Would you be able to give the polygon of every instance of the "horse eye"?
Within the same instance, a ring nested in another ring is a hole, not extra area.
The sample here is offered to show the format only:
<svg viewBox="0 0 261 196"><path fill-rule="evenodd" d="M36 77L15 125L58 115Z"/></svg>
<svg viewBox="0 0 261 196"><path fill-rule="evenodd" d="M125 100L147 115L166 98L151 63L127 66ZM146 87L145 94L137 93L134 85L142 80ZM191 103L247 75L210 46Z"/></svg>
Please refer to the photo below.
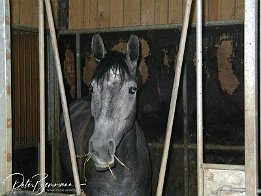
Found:
<svg viewBox="0 0 261 196"><path fill-rule="evenodd" d="M136 87L130 87L129 90L130 95L131 94L135 94L137 92L138 88Z"/></svg>

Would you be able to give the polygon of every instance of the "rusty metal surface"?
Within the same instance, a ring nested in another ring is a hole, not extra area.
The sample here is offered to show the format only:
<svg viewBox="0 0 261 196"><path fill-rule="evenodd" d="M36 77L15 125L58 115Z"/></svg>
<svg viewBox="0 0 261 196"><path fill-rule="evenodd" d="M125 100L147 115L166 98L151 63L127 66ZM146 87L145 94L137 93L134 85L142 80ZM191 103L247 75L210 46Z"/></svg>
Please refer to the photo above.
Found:
<svg viewBox="0 0 261 196"><path fill-rule="evenodd" d="M221 165L222 167L215 169L207 168L204 169L204 195L207 196L245 196L245 172L241 170L233 170L227 169ZM230 168L234 169L233 167Z"/></svg>
<svg viewBox="0 0 261 196"><path fill-rule="evenodd" d="M12 172L12 125L11 102L11 53L10 42L11 44L10 35L10 21L9 4L9 0L0 0L0 19L1 23L0 28L0 57L1 61L0 66L0 106L1 110L0 119L0 163L0 194L5 192L11 190L12 182L11 180L4 181Z"/></svg>

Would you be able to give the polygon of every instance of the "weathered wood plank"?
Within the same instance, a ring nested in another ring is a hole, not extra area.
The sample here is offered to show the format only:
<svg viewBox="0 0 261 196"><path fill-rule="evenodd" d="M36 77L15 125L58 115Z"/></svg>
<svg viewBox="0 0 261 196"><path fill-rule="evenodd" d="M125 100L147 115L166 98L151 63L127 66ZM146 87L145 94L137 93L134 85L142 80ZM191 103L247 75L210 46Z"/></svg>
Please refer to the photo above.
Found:
<svg viewBox="0 0 261 196"><path fill-rule="evenodd" d="M221 0L209 0L208 7L209 11L209 15L208 17L209 21L220 20L220 14Z"/></svg>
<svg viewBox="0 0 261 196"><path fill-rule="evenodd" d="M235 16L235 19L239 20L243 20L244 18L244 0L236 0Z"/></svg>
<svg viewBox="0 0 261 196"><path fill-rule="evenodd" d="M193 24L194 23L196 22L196 1L192 1L191 9L190 20ZM186 1L184 1L184 12L185 14L186 5ZM203 5L204 5L202 2L202 9L204 9ZM206 2L205 0L204 2ZM204 14L204 11L203 12Z"/></svg>
<svg viewBox="0 0 261 196"><path fill-rule="evenodd" d="M84 0L84 24L84 28L97 28L98 26L98 4L97 0Z"/></svg>
<svg viewBox="0 0 261 196"><path fill-rule="evenodd" d="M33 5L31 6L35 9L32 9L32 24L31 24L33 28L38 28L38 24L39 20L38 18L39 16L38 12L39 14L38 7L38 1L36 0L32 2Z"/></svg>
<svg viewBox="0 0 261 196"><path fill-rule="evenodd" d="M155 24L167 24L168 22L168 4L169 4L168 0L155 0Z"/></svg>
<svg viewBox="0 0 261 196"><path fill-rule="evenodd" d="M10 6L11 12L11 23L16 25L20 24L20 0L14 0L10 1L11 8Z"/></svg>
<svg viewBox="0 0 261 196"><path fill-rule="evenodd" d="M141 0L141 25L153 25L154 23L155 14L154 10L155 6L155 0Z"/></svg>
<svg viewBox="0 0 261 196"><path fill-rule="evenodd" d="M122 27L123 25L123 8L124 4L122 3L125 1L121 0L111 0L110 7L110 27Z"/></svg>
<svg viewBox="0 0 261 196"><path fill-rule="evenodd" d="M101 27L109 27L110 23L110 1L108 0L99 0L98 3L98 26Z"/></svg>
<svg viewBox="0 0 261 196"><path fill-rule="evenodd" d="M83 4L84 0L69 0L69 29L81 29L83 26Z"/></svg>
<svg viewBox="0 0 261 196"><path fill-rule="evenodd" d="M209 11L209 7L208 3L209 5L209 0L205 0L207 1L203 1L203 8L204 10L203 15L203 19L206 21L208 21ZM195 10L194 12L196 12Z"/></svg>
<svg viewBox="0 0 261 196"><path fill-rule="evenodd" d="M235 18L235 0L221 0L221 5L220 9L221 15L220 13L221 18L219 19L224 20L234 20Z"/></svg>
<svg viewBox="0 0 261 196"><path fill-rule="evenodd" d="M36 9L32 7L32 5L33 1L31 0L21 0L20 3L20 25L24 26L28 26L31 27L32 23L32 9Z"/></svg>
<svg viewBox="0 0 261 196"><path fill-rule="evenodd" d="M183 1L179 0L169 0L169 18L168 20L169 24L178 24L182 23L183 15Z"/></svg>
<svg viewBox="0 0 261 196"><path fill-rule="evenodd" d="M140 0L125 0L124 3L124 26L136 26L140 25L140 20L141 22L140 16L141 18L140 12L141 14L141 9Z"/></svg>

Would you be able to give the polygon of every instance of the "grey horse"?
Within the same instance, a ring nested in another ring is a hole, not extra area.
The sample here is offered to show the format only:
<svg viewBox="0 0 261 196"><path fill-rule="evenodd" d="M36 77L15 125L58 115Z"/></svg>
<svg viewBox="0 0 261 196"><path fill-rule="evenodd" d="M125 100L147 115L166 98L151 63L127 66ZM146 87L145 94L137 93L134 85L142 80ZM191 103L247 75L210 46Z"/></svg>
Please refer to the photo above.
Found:
<svg viewBox="0 0 261 196"><path fill-rule="evenodd" d="M123 196L127 195L132 196L144 196L151 195L151 168L147 144L143 133L136 120L136 99L138 87L137 70L137 63L139 56L139 40L135 35L131 35L128 41L126 54L115 51L107 51L100 35L95 34L92 39L92 51L97 63L92 79L89 90L91 95L91 100L84 98L78 100L71 104L70 109L70 115L77 158L79 171L82 182L86 180L86 186L83 187L88 196L100 196L104 195L109 196ZM59 147L60 160L63 168L68 177L72 179L71 163L69 157L69 152L63 118L61 118L60 127L61 131Z"/></svg>

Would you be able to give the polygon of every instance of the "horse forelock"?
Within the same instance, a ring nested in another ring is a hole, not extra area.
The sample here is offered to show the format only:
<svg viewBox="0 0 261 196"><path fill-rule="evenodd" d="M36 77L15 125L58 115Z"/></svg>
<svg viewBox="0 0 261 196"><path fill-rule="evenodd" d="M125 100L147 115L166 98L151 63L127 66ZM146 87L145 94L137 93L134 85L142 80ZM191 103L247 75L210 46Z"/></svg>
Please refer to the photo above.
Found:
<svg viewBox="0 0 261 196"><path fill-rule="evenodd" d="M125 60L125 56L123 53L116 51L110 51L112 52L108 52L105 56L97 65L93 75L92 80L97 80L95 81L103 80L109 75L113 75L121 78L121 80L125 78L126 74L128 76L130 76L130 71L128 66Z"/></svg>

